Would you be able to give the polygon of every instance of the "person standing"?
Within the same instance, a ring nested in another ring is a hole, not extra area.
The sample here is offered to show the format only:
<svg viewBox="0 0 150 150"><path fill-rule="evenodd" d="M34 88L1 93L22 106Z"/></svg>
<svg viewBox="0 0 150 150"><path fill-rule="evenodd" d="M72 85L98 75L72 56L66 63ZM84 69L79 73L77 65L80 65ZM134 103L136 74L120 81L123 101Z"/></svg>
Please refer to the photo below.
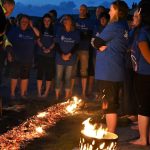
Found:
<svg viewBox="0 0 150 150"><path fill-rule="evenodd" d="M3 68L5 59L6 59L6 55L5 48L12 45L10 44L12 43L9 43L5 34L7 26L7 17L10 16L10 15L12 12L15 6L15 1L13 0L2 0L4 1L0 1L0 83L1 81Z"/></svg>
<svg viewBox="0 0 150 150"><path fill-rule="evenodd" d="M88 93L89 97L91 95L92 97L93 93L94 86L95 80L95 68L96 56L96 52L97 50L92 48L92 45L89 52L90 55L89 56L88 74L89 75L88 80ZM96 20L100 22L96 24L98 25L95 25L93 30L93 34L92 38L98 37L102 31L108 23L109 22L109 18L110 18L108 13L104 12L103 14L102 12L98 19L99 20Z"/></svg>
<svg viewBox="0 0 150 150"><path fill-rule="evenodd" d="M150 94L150 46L150 17L149 19L150 13L149 9L150 7L150 2L147 0L142 0L139 4L138 9L138 13L141 18L141 21L139 27L140 27L135 40L134 43L131 53L133 68L136 74L135 75L134 80L135 94L138 105L138 124L140 137L136 140L131 142L132 144L139 145L148 145L150 142Z"/></svg>
<svg viewBox="0 0 150 150"><path fill-rule="evenodd" d="M12 63L11 81L11 85L10 90L11 88L11 94L10 92L11 99L15 99L15 93L19 77L21 79L20 84L21 98L26 98L27 90L28 86L29 76L30 70L33 62L34 54L34 48L35 44L36 36L39 36L39 32L33 25L28 15L22 15L20 19L19 26L17 27L12 28L8 34L8 38L12 44L12 50L14 57Z"/></svg>
<svg viewBox="0 0 150 150"><path fill-rule="evenodd" d="M59 99L60 97L60 86L62 82L63 78L63 74L64 74L65 84L65 99L68 99L71 95L71 79L72 75L73 67L76 61L77 56L76 53L77 49L78 49L80 37L79 33L75 28L74 23L71 16L70 15L66 15L63 20L63 25L64 27L56 35L56 41L55 45L56 55L56 99Z"/></svg>
<svg viewBox="0 0 150 150"><path fill-rule="evenodd" d="M102 13L106 13L106 8L105 7L100 5L100 7L99 5L96 9L95 16L96 16L95 23L96 26L99 25L99 18L100 18Z"/></svg>
<svg viewBox="0 0 150 150"><path fill-rule="evenodd" d="M93 27L92 23L88 15L88 9L86 5L82 4L80 7L80 12L79 17L76 21L76 26L80 33L80 39L79 48L77 54L77 65L79 61L80 63L80 74L81 78L82 92L82 98L85 99L86 97L87 80L88 74L88 67L89 55L90 43L92 35L92 31Z"/></svg>
<svg viewBox="0 0 150 150"><path fill-rule="evenodd" d="M125 71L125 57L128 45L128 25L126 20L128 12L128 8L127 4L123 1L115 1L111 4L109 13L110 17L110 21L108 24L100 34L99 36L92 40L92 44L98 51L96 56L96 60L95 77L97 81L98 87L98 95L101 95L102 107L106 115L106 119L107 127L109 132L115 132L117 124L117 110L119 106L119 94L121 85L123 84Z"/></svg>
<svg viewBox="0 0 150 150"><path fill-rule="evenodd" d="M55 60L54 45L54 33L53 22L52 18L49 14L45 14L42 19L42 24L40 30L39 28L40 34L40 36L38 40L37 39L38 49L38 55L37 72L37 81L38 97L41 97L46 98L48 95L50 90L51 82L54 77L55 65ZM45 79L46 83L46 87L43 95L42 92L43 79Z"/></svg>

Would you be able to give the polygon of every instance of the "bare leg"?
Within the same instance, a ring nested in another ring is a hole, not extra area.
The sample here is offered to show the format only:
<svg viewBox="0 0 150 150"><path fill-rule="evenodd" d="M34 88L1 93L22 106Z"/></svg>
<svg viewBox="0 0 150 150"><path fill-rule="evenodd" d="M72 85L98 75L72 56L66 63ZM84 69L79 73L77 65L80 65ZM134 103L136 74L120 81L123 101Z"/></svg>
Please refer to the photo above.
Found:
<svg viewBox="0 0 150 150"><path fill-rule="evenodd" d="M51 85L50 91L53 92L54 92L55 86L55 80L53 79L52 78Z"/></svg>
<svg viewBox="0 0 150 150"><path fill-rule="evenodd" d="M148 136L149 132L149 117L138 115L138 124L139 128L140 138L138 140L131 142L132 144L139 145L143 145L143 146L148 144L148 139L147 141L149 134Z"/></svg>
<svg viewBox="0 0 150 150"><path fill-rule="evenodd" d="M86 96L86 90L87 82L87 78L83 78L81 79L82 85L82 95L84 99Z"/></svg>
<svg viewBox="0 0 150 150"><path fill-rule="evenodd" d="M117 124L117 118L118 118L116 113L111 113L113 114L106 114L106 120L108 131L109 132L115 133Z"/></svg>
<svg viewBox="0 0 150 150"><path fill-rule="evenodd" d="M65 92L65 97L67 100L70 96L70 89L66 89Z"/></svg>
<svg viewBox="0 0 150 150"><path fill-rule="evenodd" d="M89 76L89 81L88 90L88 94L92 94L92 92L94 84L94 76Z"/></svg>
<svg viewBox="0 0 150 150"><path fill-rule="evenodd" d="M37 80L37 87L38 93L38 97L41 97L42 84L42 80Z"/></svg>
<svg viewBox="0 0 150 150"><path fill-rule="evenodd" d="M21 95L22 97L26 96L28 85L28 79L25 79L21 80L21 88L20 86L21 90Z"/></svg>
<svg viewBox="0 0 150 150"><path fill-rule="evenodd" d="M51 81L46 81L46 89L43 96L41 96L46 98L48 96L50 89Z"/></svg>
<svg viewBox="0 0 150 150"><path fill-rule="evenodd" d="M56 89L56 99L58 100L60 96L60 90L58 89Z"/></svg>
<svg viewBox="0 0 150 150"><path fill-rule="evenodd" d="M71 86L70 95L71 97L74 89L75 82L75 79L72 79L71 82Z"/></svg>
<svg viewBox="0 0 150 150"><path fill-rule="evenodd" d="M17 86L18 80L19 79L11 79L11 86L10 87L11 91L11 95L10 93L11 97L15 97L15 91Z"/></svg>

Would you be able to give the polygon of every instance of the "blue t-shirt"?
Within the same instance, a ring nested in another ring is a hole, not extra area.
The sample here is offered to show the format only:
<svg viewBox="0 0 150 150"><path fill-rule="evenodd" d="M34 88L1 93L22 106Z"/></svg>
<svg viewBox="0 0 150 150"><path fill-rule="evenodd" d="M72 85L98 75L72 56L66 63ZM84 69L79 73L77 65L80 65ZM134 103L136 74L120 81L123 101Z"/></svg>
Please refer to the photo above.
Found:
<svg viewBox="0 0 150 150"><path fill-rule="evenodd" d="M30 28L24 31L22 31L19 27L15 27L13 28L12 28L8 34L8 38L11 43L12 43L13 47L13 51L15 56L15 60L21 63L31 63L33 62L34 54L35 39L35 35L32 29Z"/></svg>
<svg viewBox="0 0 150 150"><path fill-rule="evenodd" d="M58 43L60 47L62 52L65 54L69 53L75 45L79 43L80 39L80 36L78 31L76 30L68 32L67 32L63 29L59 31L60 32L56 34L56 43ZM61 57L60 53L56 50L56 63L62 65L73 65L75 63L76 59L76 55L75 53L72 55L70 60L66 61L64 61Z"/></svg>
<svg viewBox="0 0 150 150"><path fill-rule="evenodd" d="M54 34L52 33L48 33L50 32L46 29L45 29L40 38L40 40L44 47L49 48L54 42ZM50 53L44 53L42 49L38 46L38 54L41 55L49 57L54 57L54 50L52 49Z"/></svg>
<svg viewBox="0 0 150 150"><path fill-rule="evenodd" d="M93 34L93 38L98 37L99 37L101 32L103 31L104 27L103 27L100 25L95 25L94 27ZM94 55L96 58L97 49L94 49Z"/></svg>
<svg viewBox="0 0 150 150"><path fill-rule="evenodd" d="M100 22L100 19L95 18L93 21L93 22L95 26L99 26Z"/></svg>
<svg viewBox="0 0 150 150"><path fill-rule="evenodd" d="M150 28L145 26L143 26L140 30L137 36L137 38L135 38L133 47L131 53L131 57L134 71L140 74L146 75L150 75L150 65L145 59L141 53L139 48L138 45L139 43L144 41L148 43L149 43L149 47L150 45Z"/></svg>
<svg viewBox="0 0 150 150"><path fill-rule="evenodd" d="M101 52L99 51L97 52L96 61L95 78L98 80L113 81L115 82L124 80L125 66L125 57L128 45L128 27L127 22L123 21L119 21L117 22L111 23L106 26L99 36L102 39L107 42L107 47L105 51Z"/></svg>
<svg viewBox="0 0 150 150"><path fill-rule="evenodd" d="M129 32L129 33L128 48L126 56L126 68L128 69L132 69L133 71L133 67L131 57L131 52L133 51L133 47L135 46L137 39L137 34L139 30L139 28L133 28L135 29L131 29Z"/></svg>
<svg viewBox="0 0 150 150"><path fill-rule="evenodd" d="M91 39L93 26L92 21L88 18L78 18L76 21L76 26L80 33L80 40L81 38L79 45L79 50L84 51L88 51L90 47L90 43Z"/></svg>

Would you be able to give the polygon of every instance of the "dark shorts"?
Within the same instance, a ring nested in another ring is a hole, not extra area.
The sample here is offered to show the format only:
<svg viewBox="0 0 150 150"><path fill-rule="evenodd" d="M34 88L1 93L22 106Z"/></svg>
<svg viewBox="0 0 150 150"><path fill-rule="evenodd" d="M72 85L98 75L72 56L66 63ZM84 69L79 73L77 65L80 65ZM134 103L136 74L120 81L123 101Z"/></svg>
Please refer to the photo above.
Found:
<svg viewBox="0 0 150 150"><path fill-rule="evenodd" d="M53 57L49 57L43 56L39 55L41 56L38 56L37 69L37 80L43 80L43 77L46 81L50 81L54 78L55 72L55 61Z"/></svg>
<svg viewBox="0 0 150 150"><path fill-rule="evenodd" d="M95 74L95 66L96 58L94 56L94 49L90 49L89 54L88 68L88 76L94 76Z"/></svg>
<svg viewBox="0 0 150 150"><path fill-rule="evenodd" d="M102 102L107 102L107 104L108 104L106 109L104 109L104 112L107 114L112 113L116 113L118 112L119 104L119 96L120 90L122 86L122 82L115 82L109 81L97 80L97 93L99 96L99 100Z"/></svg>
<svg viewBox="0 0 150 150"><path fill-rule="evenodd" d="M121 106L122 112L120 112L124 115L137 115L137 102L135 97L134 86L134 77L135 73L132 68L126 68L125 74L125 78L123 90L124 94L123 92L123 100L121 104Z"/></svg>
<svg viewBox="0 0 150 150"><path fill-rule="evenodd" d="M30 71L32 64L26 64L14 61L12 64L11 69L11 78L14 79L19 79L17 78L25 79L29 79L30 73Z"/></svg>
<svg viewBox="0 0 150 150"><path fill-rule="evenodd" d="M135 93L136 99L138 103L138 114L141 115L150 117L150 75L144 75L136 74L135 77L134 83Z"/></svg>

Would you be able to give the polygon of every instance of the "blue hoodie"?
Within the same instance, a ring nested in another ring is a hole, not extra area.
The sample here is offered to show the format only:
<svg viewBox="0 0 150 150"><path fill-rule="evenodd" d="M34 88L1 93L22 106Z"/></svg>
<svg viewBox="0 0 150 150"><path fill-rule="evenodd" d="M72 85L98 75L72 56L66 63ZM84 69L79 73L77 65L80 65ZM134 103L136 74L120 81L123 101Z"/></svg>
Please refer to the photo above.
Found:
<svg viewBox="0 0 150 150"><path fill-rule="evenodd" d="M99 51L97 52L96 61L95 78L98 80L114 81L115 82L124 80L125 68L125 58L128 46L128 27L127 22L123 21L120 21L116 22L108 24L100 34L99 37L104 40L107 44L107 48L105 51L101 52Z"/></svg>

